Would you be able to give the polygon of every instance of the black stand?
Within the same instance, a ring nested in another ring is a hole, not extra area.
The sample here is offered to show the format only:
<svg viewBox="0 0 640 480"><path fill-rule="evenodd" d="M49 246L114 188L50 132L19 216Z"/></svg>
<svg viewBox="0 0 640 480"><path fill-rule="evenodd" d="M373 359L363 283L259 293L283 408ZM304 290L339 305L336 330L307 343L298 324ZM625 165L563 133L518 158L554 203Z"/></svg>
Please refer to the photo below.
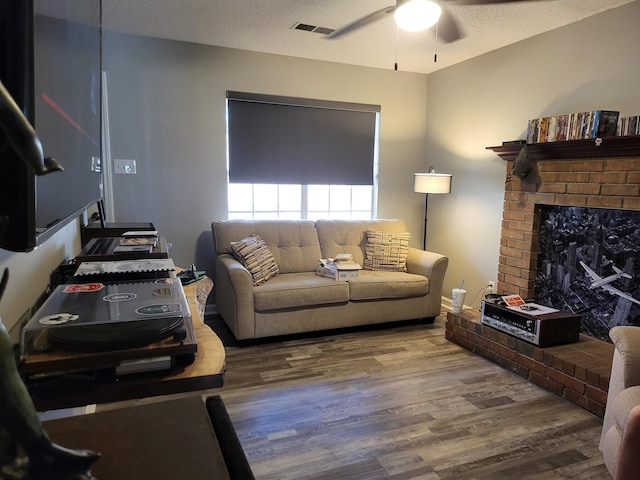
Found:
<svg viewBox="0 0 640 480"><path fill-rule="evenodd" d="M423 240L423 250L427 251L426 250L426 242L427 224L427 220L428 200L428 194L429 193L425 194L425 198L424 219Z"/></svg>

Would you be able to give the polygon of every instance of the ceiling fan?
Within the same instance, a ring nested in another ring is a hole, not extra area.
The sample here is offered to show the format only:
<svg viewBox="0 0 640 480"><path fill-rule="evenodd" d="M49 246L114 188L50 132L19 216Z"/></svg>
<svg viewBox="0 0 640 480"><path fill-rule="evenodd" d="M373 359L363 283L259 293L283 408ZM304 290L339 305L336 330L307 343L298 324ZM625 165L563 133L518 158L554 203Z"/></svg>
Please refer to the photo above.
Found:
<svg viewBox="0 0 640 480"><path fill-rule="evenodd" d="M511 3L534 0L396 0L396 4L376 11L337 29L326 37L333 39L339 37L384 18L389 14L393 14L399 28L410 31L419 31L427 29L437 23L437 35L440 40L450 43L460 39L464 36L456 21L444 3L449 3L459 5L481 5Z"/></svg>

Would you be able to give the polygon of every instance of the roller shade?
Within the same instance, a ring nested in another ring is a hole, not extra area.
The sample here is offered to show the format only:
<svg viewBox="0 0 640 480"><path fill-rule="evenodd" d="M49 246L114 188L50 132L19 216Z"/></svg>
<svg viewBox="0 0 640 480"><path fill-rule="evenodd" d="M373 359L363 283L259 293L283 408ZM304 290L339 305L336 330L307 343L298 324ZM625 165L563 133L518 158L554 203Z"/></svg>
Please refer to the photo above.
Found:
<svg viewBox="0 0 640 480"><path fill-rule="evenodd" d="M373 185L373 177L377 119L380 106L231 92L227 92L229 136L229 183Z"/></svg>

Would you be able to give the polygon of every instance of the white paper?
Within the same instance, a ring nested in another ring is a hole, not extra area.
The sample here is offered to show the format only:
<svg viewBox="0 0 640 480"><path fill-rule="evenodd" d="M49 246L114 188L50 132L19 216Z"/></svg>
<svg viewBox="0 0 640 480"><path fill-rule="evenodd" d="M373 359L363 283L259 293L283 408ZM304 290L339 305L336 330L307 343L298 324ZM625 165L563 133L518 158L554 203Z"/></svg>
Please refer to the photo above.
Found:
<svg viewBox="0 0 640 480"><path fill-rule="evenodd" d="M538 303L529 302L522 305L512 306L508 307L508 309L531 315L536 316L557 312L560 310L553 308L537 304Z"/></svg>

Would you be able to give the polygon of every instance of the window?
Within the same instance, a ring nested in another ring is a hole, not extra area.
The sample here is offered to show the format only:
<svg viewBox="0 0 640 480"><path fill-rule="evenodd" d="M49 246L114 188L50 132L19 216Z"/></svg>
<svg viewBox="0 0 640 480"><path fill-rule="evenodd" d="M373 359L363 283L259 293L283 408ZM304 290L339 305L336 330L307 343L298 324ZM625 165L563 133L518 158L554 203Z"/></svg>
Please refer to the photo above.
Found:
<svg viewBox="0 0 640 480"><path fill-rule="evenodd" d="M379 106L227 92L228 158L228 215L230 219L271 219L374 218L376 207Z"/></svg>
<svg viewBox="0 0 640 480"><path fill-rule="evenodd" d="M291 185L269 184L228 184L228 219L313 219L369 219L374 217L373 186L365 185Z"/></svg>

